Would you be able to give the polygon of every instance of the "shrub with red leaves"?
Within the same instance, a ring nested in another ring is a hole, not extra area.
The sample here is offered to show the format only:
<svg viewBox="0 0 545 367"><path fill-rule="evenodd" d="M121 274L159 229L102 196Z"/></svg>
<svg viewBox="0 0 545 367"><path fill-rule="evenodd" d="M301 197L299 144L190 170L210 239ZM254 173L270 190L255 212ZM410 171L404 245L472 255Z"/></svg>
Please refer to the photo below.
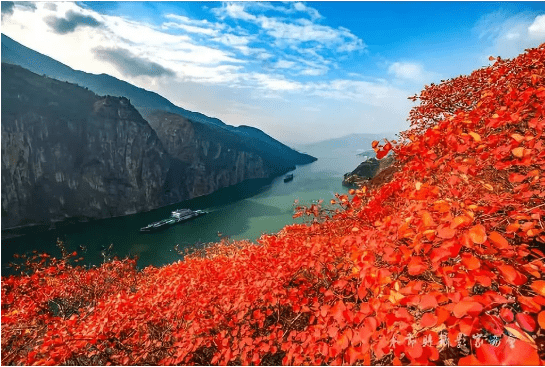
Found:
<svg viewBox="0 0 545 367"><path fill-rule="evenodd" d="M42 262L28 275L2 277L2 364L238 364L381 364L541 364L545 355L545 301L543 216L545 212L545 150L543 137L545 100L545 44L512 60L495 59L494 65L427 88L417 97L421 103L410 112L411 129L401 134L402 142L373 143L379 157L393 150L399 169L390 181L375 189L362 188L337 198L338 212L330 218L316 205L298 213L316 218L312 224L291 225L274 235L261 236L258 246L247 242L222 242L172 265L136 271L134 260L114 261L93 269L83 269L64 261Z"/></svg>

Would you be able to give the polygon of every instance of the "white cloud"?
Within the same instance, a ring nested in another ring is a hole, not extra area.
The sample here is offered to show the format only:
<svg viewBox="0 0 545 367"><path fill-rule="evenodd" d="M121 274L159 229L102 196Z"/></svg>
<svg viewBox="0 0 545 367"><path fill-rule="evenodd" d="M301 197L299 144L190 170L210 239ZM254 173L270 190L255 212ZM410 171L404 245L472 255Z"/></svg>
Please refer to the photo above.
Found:
<svg viewBox="0 0 545 367"><path fill-rule="evenodd" d="M255 21L256 17L250 13L246 12L244 3L228 3L223 5L221 8L215 8L211 10L218 18L223 19L229 17L235 19L250 21Z"/></svg>
<svg viewBox="0 0 545 367"><path fill-rule="evenodd" d="M531 38L535 39L539 39L541 40L545 39L545 15L540 15L535 18L533 22L528 28L528 34Z"/></svg>
<svg viewBox="0 0 545 367"><path fill-rule="evenodd" d="M420 63L408 62L395 62L390 65L388 69L388 73L393 75L397 78L408 81L423 84L428 84L432 82L436 82L441 78L439 74L427 71L424 68Z"/></svg>
<svg viewBox="0 0 545 367"><path fill-rule="evenodd" d="M274 68L286 69L290 69L294 67L296 64L296 63L292 61L283 60L279 60L274 64Z"/></svg>
<svg viewBox="0 0 545 367"><path fill-rule="evenodd" d="M303 69L300 73L300 75L317 76L325 74L327 71L327 69L318 69L306 68L308 69Z"/></svg>
<svg viewBox="0 0 545 367"><path fill-rule="evenodd" d="M174 21L170 22L163 23L162 28L165 29L174 28L181 29L189 33L200 34L210 36L217 36L220 30L225 27L221 24L214 24L210 22L205 19L201 20L197 20L193 19L187 17L174 14L167 14L165 17Z"/></svg>
<svg viewBox="0 0 545 367"><path fill-rule="evenodd" d="M235 47L248 45L253 39L255 37L245 36L241 36L225 33L227 34L222 34L222 35L213 39L215 41L220 42L226 45Z"/></svg>
<svg viewBox="0 0 545 367"><path fill-rule="evenodd" d="M503 58L511 58L523 53L525 49L539 46L539 44L545 42L545 14L538 15L527 13L522 13L514 15L499 11L487 15L481 18L474 28L474 32L477 34L483 45L483 52L480 57L480 61L484 64L488 63L488 56L500 56Z"/></svg>
<svg viewBox="0 0 545 367"><path fill-rule="evenodd" d="M404 79L419 80L422 78L423 68L420 64L407 63L395 62L389 67L388 72L395 75L396 77Z"/></svg>
<svg viewBox="0 0 545 367"><path fill-rule="evenodd" d="M309 83L308 88L311 93L324 97L340 100L349 99L360 102L367 105L378 106L386 108L406 110L404 109L411 104L406 100L410 93L407 91L397 88L386 82L357 81L342 79L337 79L329 82L321 83Z"/></svg>
<svg viewBox="0 0 545 367"><path fill-rule="evenodd" d="M291 15L299 13L304 13L309 16L313 21L322 17L319 12L315 9L308 6L301 2L293 2L285 4L286 6L280 5L276 5L279 3L259 2L245 2L245 8L255 12L259 12L262 13L268 11L276 12L288 15ZM246 17L248 15L242 15Z"/></svg>
<svg viewBox="0 0 545 367"><path fill-rule="evenodd" d="M167 22L162 25L165 29L171 28L175 28L183 30L189 33L192 33L208 35L212 35L214 36L218 34L218 31L212 29L194 26L185 24L181 24L172 22Z"/></svg>
<svg viewBox="0 0 545 367"><path fill-rule="evenodd" d="M252 73L248 75L250 80L255 81L258 88L262 88L274 91L296 91L304 89L301 83L295 81L291 81L283 77L274 75L259 73Z"/></svg>
<svg viewBox="0 0 545 367"><path fill-rule="evenodd" d="M303 12L305 12L309 14L313 20L316 19L322 18L322 17L316 9L308 7L304 4L300 2L295 2L297 3L293 3L293 8L298 11Z"/></svg>
<svg viewBox="0 0 545 367"><path fill-rule="evenodd" d="M349 30L342 28L336 29L326 26L316 24L306 19L298 19L296 23L290 23L274 18L259 16L256 22L271 36L277 41L277 45L281 46L286 45L292 45L301 46L302 43L308 42L312 42L323 45L328 48L334 48L339 52L351 52L357 50L361 50L365 48L363 41L355 36Z"/></svg>
<svg viewBox="0 0 545 367"><path fill-rule="evenodd" d="M278 47L297 46L309 42L322 45L328 48L334 48L339 52L352 52L358 50L362 50L366 47L362 40L352 33L347 29L342 27L334 28L316 23L315 21L321 17L317 11L301 3L292 4L290 9L265 3L228 3L212 10L219 17L223 19L228 18L250 22L259 26L270 36L274 39ZM301 12L305 12L311 15L311 20L304 18L296 18L293 20L284 18L261 15L255 15L250 13L251 10L261 10L265 9L274 10L286 13Z"/></svg>

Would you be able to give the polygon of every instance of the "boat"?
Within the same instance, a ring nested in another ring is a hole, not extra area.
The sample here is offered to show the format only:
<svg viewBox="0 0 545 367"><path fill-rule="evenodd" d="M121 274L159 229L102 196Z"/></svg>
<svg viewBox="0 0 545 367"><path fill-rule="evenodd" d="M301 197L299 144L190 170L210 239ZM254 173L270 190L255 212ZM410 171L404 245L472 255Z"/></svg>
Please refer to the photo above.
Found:
<svg viewBox="0 0 545 367"><path fill-rule="evenodd" d="M293 180L293 174L289 174L285 176L284 181L284 182L288 182L292 180Z"/></svg>
<svg viewBox="0 0 545 367"><path fill-rule="evenodd" d="M152 223L140 229L140 231L145 233L150 232L154 232L159 230L164 229L178 223L184 222L202 215L206 214L207 212L200 210L195 210L195 211L188 209L179 209L171 212L171 217L157 222Z"/></svg>

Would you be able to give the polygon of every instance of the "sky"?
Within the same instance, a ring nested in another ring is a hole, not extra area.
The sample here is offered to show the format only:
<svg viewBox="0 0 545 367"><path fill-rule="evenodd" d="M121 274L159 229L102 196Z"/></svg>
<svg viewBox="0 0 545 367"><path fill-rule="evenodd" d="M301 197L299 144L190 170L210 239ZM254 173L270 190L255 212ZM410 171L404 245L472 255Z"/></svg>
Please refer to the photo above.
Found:
<svg viewBox="0 0 545 367"><path fill-rule="evenodd" d="M97 74L105 73L160 94L180 107L218 118L228 124L254 126L288 145L295 146L356 133L393 134L408 128L407 116L414 103L406 98L422 91L425 85L465 74L489 64L488 56L513 57L545 41L545 2L108 2L2 2L1 31L16 41L75 69Z"/></svg>

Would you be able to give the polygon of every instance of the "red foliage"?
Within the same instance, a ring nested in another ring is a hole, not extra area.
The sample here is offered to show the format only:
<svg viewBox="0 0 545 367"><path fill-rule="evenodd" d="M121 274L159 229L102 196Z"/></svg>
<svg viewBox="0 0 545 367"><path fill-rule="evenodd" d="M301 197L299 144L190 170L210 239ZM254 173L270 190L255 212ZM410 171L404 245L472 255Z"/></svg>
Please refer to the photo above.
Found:
<svg viewBox="0 0 545 367"><path fill-rule="evenodd" d="M175 264L137 271L133 260L115 261L87 270L62 261L44 260L30 275L2 277L2 364L10 364L382 364L542 364L545 317L541 308L545 305L542 218L545 213L545 150L543 137L545 98L545 44L512 60L498 60L491 66L425 89L417 98L421 103L410 112L411 129L401 134L402 142L372 143L379 157L393 150L399 169L391 181L376 189L362 188L337 197L339 209L330 219L317 204L299 212L315 218L312 224L290 225L277 234L262 236L258 244L222 242Z"/></svg>

